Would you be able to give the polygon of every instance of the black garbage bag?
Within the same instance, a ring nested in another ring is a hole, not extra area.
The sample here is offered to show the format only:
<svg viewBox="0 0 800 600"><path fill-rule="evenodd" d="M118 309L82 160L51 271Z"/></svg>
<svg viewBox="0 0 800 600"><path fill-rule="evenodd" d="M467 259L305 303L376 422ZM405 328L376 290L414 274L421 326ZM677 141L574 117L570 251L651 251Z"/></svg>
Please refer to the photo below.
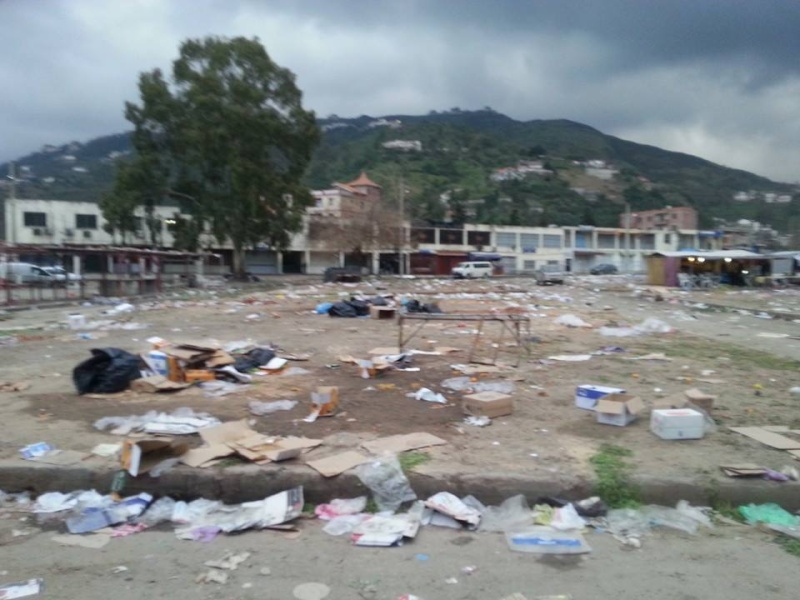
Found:
<svg viewBox="0 0 800 600"><path fill-rule="evenodd" d="M349 303L343 302L335 302L328 311L329 317L354 318L357 316L356 311Z"/></svg>
<svg viewBox="0 0 800 600"><path fill-rule="evenodd" d="M430 314L442 314L443 311L440 308L437 303L426 303L421 306L420 312Z"/></svg>
<svg viewBox="0 0 800 600"><path fill-rule="evenodd" d="M241 372L245 372L267 364L271 360L275 357L275 352L268 348L258 347L244 354L235 356L234 368Z"/></svg>
<svg viewBox="0 0 800 600"><path fill-rule="evenodd" d="M409 313L419 313L422 309L422 305L419 301L415 299L410 299L405 305L406 311Z"/></svg>
<svg viewBox="0 0 800 600"><path fill-rule="evenodd" d="M364 301L356 299L352 299L346 302L346 303L353 308L357 316L366 316L370 314L370 304Z"/></svg>
<svg viewBox="0 0 800 600"><path fill-rule="evenodd" d="M380 296L376 296L372 298L371 298L369 302L374 306L388 306L388 302L385 297Z"/></svg>
<svg viewBox="0 0 800 600"><path fill-rule="evenodd" d="M120 349L114 348L107 348L103 349L91 349L92 357L77 365L73 370L73 381L79 395L90 393L101 393L106 394L117 393L128 389L130 382L141 377L140 366L140 357Z"/></svg>

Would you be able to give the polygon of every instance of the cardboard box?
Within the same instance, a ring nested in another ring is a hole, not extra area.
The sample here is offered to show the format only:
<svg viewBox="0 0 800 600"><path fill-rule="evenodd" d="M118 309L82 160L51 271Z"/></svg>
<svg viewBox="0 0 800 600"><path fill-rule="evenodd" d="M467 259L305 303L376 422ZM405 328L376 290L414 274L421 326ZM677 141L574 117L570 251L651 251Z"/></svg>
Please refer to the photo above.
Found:
<svg viewBox="0 0 800 600"><path fill-rule="evenodd" d="M396 307L380 306L370 306L370 314L371 318L376 319L391 319L395 318L396 314Z"/></svg>
<svg viewBox="0 0 800 600"><path fill-rule="evenodd" d="M662 439L669 440L700 439L704 437L704 417L702 413L688 408L680 409L662 409L652 410L650 428L653 433Z"/></svg>
<svg viewBox="0 0 800 600"><path fill-rule="evenodd" d="M180 457L188 451L188 444L184 442L178 442L170 439L158 438L146 438L138 440L127 440L123 442L120 460L122 467L135 477L148 471L166 459Z"/></svg>
<svg viewBox="0 0 800 600"><path fill-rule="evenodd" d="M711 413L716 399L715 395L708 394L696 388L694 388L685 391L684 394L689 401L694 405L698 407L707 413Z"/></svg>
<svg viewBox="0 0 800 600"><path fill-rule="evenodd" d="M168 379L161 375L154 375L149 377L137 379L131 382L130 389L137 392L149 393L168 392L176 391L187 388L189 384L176 382Z"/></svg>
<svg viewBox="0 0 800 600"><path fill-rule="evenodd" d="M577 408L588 410L594 410L599 399L609 394L624 394L626 390L619 388L600 386L596 386L589 384L577 385L575 397L575 404Z"/></svg>
<svg viewBox="0 0 800 600"><path fill-rule="evenodd" d="M184 371L184 381L188 384L197 382L212 381L216 380L216 375L213 371L200 369L188 369Z"/></svg>
<svg viewBox="0 0 800 600"><path fill-rule="evenodd" d="M489 391L465 395L462 401L462 410L465 414L478 417L483 416L494 418L511 414L514 409L513 400L510 395Z"/></svg>
<svg viewBox="0 0 800 600"><path fill-rule="evenodd" d="M600 398L595 408L597 422L603 424L618 426L626 426L637 418L638 414L642 412L645 407L643 401L638 397L625 394L613 393L615 394L608 394Z"/></svg>

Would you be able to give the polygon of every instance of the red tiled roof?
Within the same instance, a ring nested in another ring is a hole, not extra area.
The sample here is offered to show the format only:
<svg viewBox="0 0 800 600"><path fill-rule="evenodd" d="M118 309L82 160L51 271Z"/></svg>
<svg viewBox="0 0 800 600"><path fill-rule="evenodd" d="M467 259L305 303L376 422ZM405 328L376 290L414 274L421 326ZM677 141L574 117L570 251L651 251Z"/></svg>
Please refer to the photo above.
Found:
<svg viewBox="0 0 800 600"><path fill-rule="evenodd" d="M381 189L381 186L369 179L365 172L362 171L359 177L353 181L350 182L346 185L353 187L361 186L372 187L376 188Z"/></svg>

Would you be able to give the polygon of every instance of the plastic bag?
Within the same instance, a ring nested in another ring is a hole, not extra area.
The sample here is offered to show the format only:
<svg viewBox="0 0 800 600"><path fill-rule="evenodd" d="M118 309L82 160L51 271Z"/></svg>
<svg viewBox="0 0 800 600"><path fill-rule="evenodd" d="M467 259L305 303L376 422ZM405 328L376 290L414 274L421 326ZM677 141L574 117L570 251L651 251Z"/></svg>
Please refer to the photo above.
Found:
<svg viewBox="0 0 800 600"><path fill-rule="evenodd" d="M356 475L363 484L371 490L379 510L395 512L403 502L415 500L417 497L404 473L396 456L388 455L381 458L358 466L354 471Z"/></svg>
<svg viewBox="0 0 800 600"><path fill-rule="evenodd" d="M328 315L331 317L348 318L355 318L357 315L355 309L347 303L343 302L337 302L332 305L328 311Z"/></svg>
<svg viewBox="0 0 800 600"><path fill-rule="evenodd" d="M521 495L516 495L505 500L498 506L490 506L485 508L482 512L482 516L479 528L480 531L499 532L506 532L532 525L533 521L533 513L529 507L525 496Z"/></svg>
<svg viewBox="0 0 800 600"><path fill-rule="evenodd" d="M176 501L169 497L162 497L154 502L141 516L137 518L135 522L143 524L148 527L152 527L161 523L166 522L171 520L176 505Z"/></svg>
<svg viewBox="0 0 800 600"><path fill-rule="evenodd" d="M362 512L366 507L367 499L365 495L360 497L349 499L335 499L327 504L321 504L316 507L314 512L317 517L323 520L330 520L340 516L357 514Z"/></svg>
<svg viewBox="0 0 800 600"><path fill-rule="evenodd" d="M251 413L258 416L261 416L273 413L279 411L291 410L297 405L298 401L288 400L282 400L278 401L267 402L255 401L251 401L248 406Z"/></svg>
<svg viewBox="0 0 800 600"><path fill-rule="evenodd" d="M555 529L563 531L575 529L583 529L586 525L586 521L579 516L574 506L570 503L560 508L556 509L550 525Z"/></svg>
<svg viewBox="0 0 800 600"><path fill-rule="evenodd" d="M640 511L635 509L614 509L609 511L606 518L609 532L615 535L626 537L640 537L649 532L651 527L649 519Z"/></svg>
<svg viewBox="0 0 800 600"><path fill-rule="evenodd" d="M775 503L767 503L759 505L751 504L744 506L740 506L738 510L749 524L764 523L772 525L779 525L792 527L800 525L800 517L795 516L790 513Z"/></svg>
<svg viewBox="0 0 800 600"><path fill-rule="evenodd" d="M337 536L352 532L357 527L366 520L372 518L371 514L351 514L339 516L332 519L323 527L323 531L330 535Z"/></svg>
<svg viewBox="0 0 800 600"><path fill-rule="evenodd" d="M569 327L576 328L590 328L593 326L579 317L575 315L571 314L560 315L555 321L555 324L562 325Z"/></svg>
<svg viewBox="0 0 800 600"><path fill-rule="evenodd" d="M141 377L140 368L140 357L117 348L106 348L104 349L91 349L92 357L78 364L73 370L73 382L79 395L90 393L108 394L121 392L128 389L130 382Z"/></svg>
<svg viewBox="0 0 800 600"><path fill-rule="evenodd" d="M672 327L663 321L653 317L651 317L646 319L641 323L635 326L636 329L644 333L670 333L674 331Z"/></svg>

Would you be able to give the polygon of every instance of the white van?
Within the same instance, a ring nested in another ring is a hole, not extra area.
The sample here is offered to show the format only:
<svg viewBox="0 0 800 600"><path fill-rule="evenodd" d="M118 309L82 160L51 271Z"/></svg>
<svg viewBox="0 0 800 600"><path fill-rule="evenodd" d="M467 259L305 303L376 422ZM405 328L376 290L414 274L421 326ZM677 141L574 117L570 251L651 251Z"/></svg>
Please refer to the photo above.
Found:
<svg viewBox="0 0 800 600"><path fill-rule="evenodd" d="M13 283L27 285L53 285L56 281L54 277L43 268L33 264L28 263L10 262L4 263L0 262L0 279Z"/></svg>
<svg viewBox="0 0 800 600"><path fill-rule="evenodd" d="M493 272L493 267L490 262L483 261L479 262L462 262L452 269L451 273L454 278L487 278L491 276Z"/></svg>

